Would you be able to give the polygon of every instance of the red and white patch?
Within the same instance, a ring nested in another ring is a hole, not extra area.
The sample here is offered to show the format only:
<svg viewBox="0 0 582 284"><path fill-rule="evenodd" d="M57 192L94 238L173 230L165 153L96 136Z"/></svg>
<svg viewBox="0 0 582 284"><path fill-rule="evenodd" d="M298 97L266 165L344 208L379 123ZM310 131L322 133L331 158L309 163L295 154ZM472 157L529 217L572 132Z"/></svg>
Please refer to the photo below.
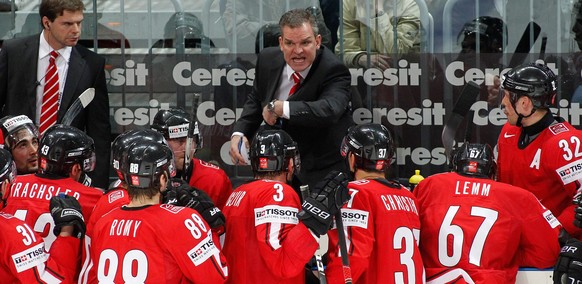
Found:
<svg viewBox="0 0 582 284"><path fill-rule="evenodd" d="M554 135L556 135L560 133L569 131L569 129L566 125L562 123L558 123L550 126L549 129Z"/></svg>

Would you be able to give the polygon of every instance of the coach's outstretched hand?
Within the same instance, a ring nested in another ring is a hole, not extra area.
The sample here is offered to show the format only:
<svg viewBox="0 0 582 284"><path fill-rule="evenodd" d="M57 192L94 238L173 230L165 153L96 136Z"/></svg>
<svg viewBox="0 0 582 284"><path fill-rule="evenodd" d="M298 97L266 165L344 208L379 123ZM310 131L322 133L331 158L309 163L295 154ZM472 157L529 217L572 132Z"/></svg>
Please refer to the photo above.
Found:
<svg viewBox="0 0 582 284"><path fill-rule="evenodd" d="M566 242L566 243L562 248L557 262L554 268L553 276L554 284L577 283L582 283L582 242L572 238Z"/></svg>
<svg viewBox="0 0 582 284"><path fill-rule="evenodd" d="M332 171L319 183L315 187L310 196L305 199L302 205L303 210L298 214L298 218L317 235L322 235L326 233L331 226L333 217L339 210L349 199L348 188L347 189L348 180L345 174L338 171Z"/></svg>
<svg viewBox="0 0 582 284"><path fill-rule="evenodd" d="M55 224L53 232L57 237L61 232L62 227L71 225L73 228L73 235L81 240L84 236L86 231L86 225L82 214L81 207L77 199L68 195L59 195L51 198L50 203L50 212Z"/></svg>

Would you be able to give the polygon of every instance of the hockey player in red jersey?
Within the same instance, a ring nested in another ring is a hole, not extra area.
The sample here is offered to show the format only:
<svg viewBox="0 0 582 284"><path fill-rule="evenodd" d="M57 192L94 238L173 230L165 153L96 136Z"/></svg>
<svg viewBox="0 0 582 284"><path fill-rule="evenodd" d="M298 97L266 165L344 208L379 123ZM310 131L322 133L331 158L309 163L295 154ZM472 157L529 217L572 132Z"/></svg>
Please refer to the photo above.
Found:
<svg viewBox="0 0 582 284"><path fill-rule="evenodd" d="M306 198L303 204L303 211L298 195L288 183L299 166L300 162L297 146L290 136L282 130L266 130L258 131L251 145L250 160L255 177L254 181L241 185L230 195L224 209L227 222L224 249L231 270L230 283L289 283L298 284L305 283L304 267L311 258L318 247L319 236L326 233L330 227L333 215L348 198L346 185L348 180L342 173L332 172L314 189L311 197Z"/></svg>
<svg viewBox="0 0 582 284"><path fill-rule="evenodd" d="M55 226L48 211L50 198L61 194L71 195L79 200L85 221L89 219L94 206L97 201L102 195L102 191L80 184L77 180L83 173L92 171L95 164L94 141L82 131L71 126L57 124L49 128L40 140L39 149L39 166L37 174L18 175L7 193L6 206L3 211L11 214L25 222L43 237L48 251L55 237L51 232Z"/></svg>
<svg viewBox="0 0 582 284"><path fill-rule="evenodd" d="M17 169L18 174L24 174L35 173L38 168L38 156L37 152L38 146L38 139L39 133L37 128L34 124L31 119L24 115L13 116L9 115L0 119L0 127L2 134L2 138L0 142L7 149L11 152Z"/></svg>
<svg viewBox="0 0 582 284"><path fill-rule="evenodd" d="M465 144L451 153L452 172L437 174L427 177L416 186L414 193L418 199L422 230L420 236L420 247L427 274L427 280L437 283L515 283L518 267L548 268L554 264L560 251L558 239L561 225L551 212L542 205L530 191L491 179L495 176L496 166L491 147L486 144Z"/></svg>
<svg viewBox="0 0 582 284"><path fill-rule="evenodd" d="M79 237L82 237L84 225L79 203L73 198L69 196L52 197L49 208L56 227L53 231L57 236L50 254L46 252L43 238L32 230L31 226L16 218L12 215L4 212L0 212L0 277L2 283L72 283L76 272L77 258L79 254L80 242ZM6 150L0 148L0 181L3 190L13 182L16 172L16 167L10 153ZM61 214L65 211L72 214Z"/></svg>
<svg viewBox="0 0 582 284"><path fill-rule="evenodd" d="M151 128L162 133L167 140L170 147L174 153L176 161L177 173L177 177L185 177L185 179L191 186L202 190L208 194L218 208L222 210L227 199L232 192L232 185L229 178L224 171L215 165L196 158L190 155L189 168L185 169L185 164L186 143L189 127L192 125L190 121L190 115L181 109L174 108L167 110L160 110L154 118ZM192 129L194 137L191 151L202 147L202 142L201 135L198 131L197 123L194 123L194 129Z"/></svg>
<svg viewBox="0 0 582 284"><path fill-rule="evenodd" d="M355 178L348 186L351 199L341 210L353 283L424 283L424 270L421 256L418 247L418 238L421 230L417 203L411 192L398 183L385 179L384 172L390 164L393 154L393 141L387 128L379 124L365 124L349 128L341 146L341 152ZM327 274L329 283L344 283L337 228L328 231L329 243Z"/></svg>
<svg viewBox="0 0 582 284"><path fill-rule="evenodd" d="M97 221L94 228L90 250L93 265L89 272L89 283L99 282L116 283L223 283L229 274L226 260L215 244L213 234L209 226L196 211L190 208L164 204L160 204L162 192L166 190L173 168L173 155L168 146L152 141L137 141L129 147L127 156L128 170L124 175L124 179L127 183L127 191L131 200L128 205L111 211Z"/></svg>
<svg viewBox="0 0 582 284"><path fill-rule="evenodd" d="M547 66L537 63L514 68L505 75L501 84L502 101L501 106L508 120L502 129L498 141L498 167L497 180L521 187L533 193L558 219L570 235L578 238L582 237L582 229L573 226L574 214L574 206L572 202L574 197L580 189L582 176L582 156L579 152L582 135L569 123L565 121L560 117L554 117L549 108L554 104L556 93L556 76Z"/></svg>

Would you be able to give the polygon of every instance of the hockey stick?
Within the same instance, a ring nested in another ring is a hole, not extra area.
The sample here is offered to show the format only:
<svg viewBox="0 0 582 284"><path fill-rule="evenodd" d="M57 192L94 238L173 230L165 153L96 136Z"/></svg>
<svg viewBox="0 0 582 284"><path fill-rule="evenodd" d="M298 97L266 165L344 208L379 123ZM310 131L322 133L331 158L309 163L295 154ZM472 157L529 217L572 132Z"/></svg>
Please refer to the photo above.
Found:
<svg viewBox="0 0 582 284"><path fill-rule="evenodd" d="M327 284L327 282L323 264L321 252L319 251L321 247L320 243L318 250L317 249L315 253L315 257L318 273L318 278L320 282L320 284ZM303 200L305 200L308 196L309 198L309 186L307 185L301 185L300 188L301 195Z"/></svg>
<svg viewBox="0 0 582 284"><path fill-rule="evenodd" d="M346 238L344 230L343 222L341 214L341 210L338 211L335 216L337 230L338 232L338 239L342 261L343 271L344 280L346 284L352 284L351 268L350 267L348 255L346 242Z"/></svg>
<svg viewBox="0 0 582 284"><path fill-rule="evenodd" d="M186 149L185 154L183 167L182 174L182 179L187 182L189 182L191 172L189 169L191 164L192 156L192 150L191 150L193 142L196 142L197 148L200 147L201 139L194 139L200 137L200 135L197 121L196 120L196 116L197 108L199 103L200 95L198 94L194 94L192 105L192 111L188 131L185 148Z"/></svg>
<svg viewBox="0 0 582 284"><path fill-rule="evenodd" d="M60 124L67 125L71 125L72 122L81 111L94 99L95 93L95 88L89 88L80 95L76 99L67 110L62 119Z"/></svg>
<svg viewBox="0 0 582 284"><path fill-rule="evenodd" d="M543 32L542 39L540 50L539 59L541 59L543 60L545 56L546 47L547 43L547 35L544 33Z"/></svg>
<svg viewBox="0 0 582 284"><path fill-rule="evenodd" d="M523 63L534 44L541 32L541 28L538 24L531 20L526 27L510 61L508 67L512 68L517 66Z"/></svg>
<svg viewBox="0 0 582 284"><path fill-rule="evenodd" d="M455 142L456 133L459 127L469 111L471 107L476 101L477 97L480 92L480 88L477 84L470 80L466 86L463 89L460 96L455 104L453 111L451 115L446 122L443 129L441 137L443 145L445 149L445 153L448 158L452 150Z"/></svg>

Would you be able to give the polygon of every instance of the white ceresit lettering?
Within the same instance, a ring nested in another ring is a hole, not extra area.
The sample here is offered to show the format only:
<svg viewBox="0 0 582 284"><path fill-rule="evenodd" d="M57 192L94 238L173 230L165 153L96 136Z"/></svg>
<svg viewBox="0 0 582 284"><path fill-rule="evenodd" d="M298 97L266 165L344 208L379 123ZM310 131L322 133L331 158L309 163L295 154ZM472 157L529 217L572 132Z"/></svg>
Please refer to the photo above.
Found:
<svg viewBox="0 0 582 284"><path fill-rule="evenodd" d="M483 83L488 86L492 86L494 84L493 80L494 76L499 76L508 72L512 68L506 68L502 69L498 68L486 68L482 69L476 68L469 68L465 70L465 63L461 61L454 61L448 64L445 70L445 74L446 80L450 83L455 86L462 86L471 81L472 81L479 85ZM559 75L559 71L555 63L547 63L547 66L557 75ZM454 74L458 71L461 71L456 74L463 74L463 76L459 77ZM543 60L537 60L536 62L544 64Z"/></svg>
<svg viewBox="0 0 582 284"><path fill-rule="evenodd" d="M110 108L111 115L113 116L115 121L118 125L125 126L133 124L140 126L149 126L153 120L158 111L164 109L166 110L170 108L170 103L160 103L157 99L153 99L149 101L149 108L144 107L140 107L132 109L126 107L116 108Z"/></svg>
<svg viewBox="0 0 582 284"><path fill-rule="evenodd" d="M418 63L409 63L406 59L401 59L398 63L398 68L388 68L383 71L381 69L373 68L350 68L351 78L351 85L354 86L358 85L358 78L361 76L366 84L372 86L384 85L391 86L399 85L400 86L420 86L420 78L422 71Z"/></svg>
<svg viewBox="0 0 582 284"><path fill-rule="evenodd" d="M132 60L127 60L125 63L125 68L116 68L109 70L105 70L105 74L106 78L108 84L112 86L146 86L147 82L147 76L149 75L149 71L146 67L146 63L140 63L136 64L136 62Z"/></svg>
<svg viewBox="0 0 582 284"><path fill-rule="evenodd" d="M243 108L237 108L234 110L230 108L221 108L217 110L215 108L215 103L212 101L205 101L198 106L197 113L198 122L203 125L208 125L208 126L217 124L221 125L226 126L234 124L237 119L241 116Z"/></svg>
<svg viewBox="0 0 582 284"><path fill-rule="evenodd" d="M240 86L245 84L252 87L255 76L255 69L250 69L245 72L245 70L238 68L233 68L229 69L223 68L216 68L210 69L200 68L193 70L191 62L184 61L176 64L173 69L172 75L174 80L178 85L185 86L190 86L193 84L197 86L208 86L206 85L219 86L223 85L220 80L224 77L229 85L236 86Z"/></svg>
<svg viewBox="0 0 582 284"><path fill-rule="evenodd" d="M354 122L357 124L372 123L381 123L384 116L391 125L397 126L406 125L411 125L415 126L420 125L444 125L445 109L442 103L433 103L430 99L426 99L422 102L423 108L417 108L414 107L407 110L405 109L395 107L389 108L372 108L371 110L367 108L359 108L354 110L353 115Z"/></svg>

